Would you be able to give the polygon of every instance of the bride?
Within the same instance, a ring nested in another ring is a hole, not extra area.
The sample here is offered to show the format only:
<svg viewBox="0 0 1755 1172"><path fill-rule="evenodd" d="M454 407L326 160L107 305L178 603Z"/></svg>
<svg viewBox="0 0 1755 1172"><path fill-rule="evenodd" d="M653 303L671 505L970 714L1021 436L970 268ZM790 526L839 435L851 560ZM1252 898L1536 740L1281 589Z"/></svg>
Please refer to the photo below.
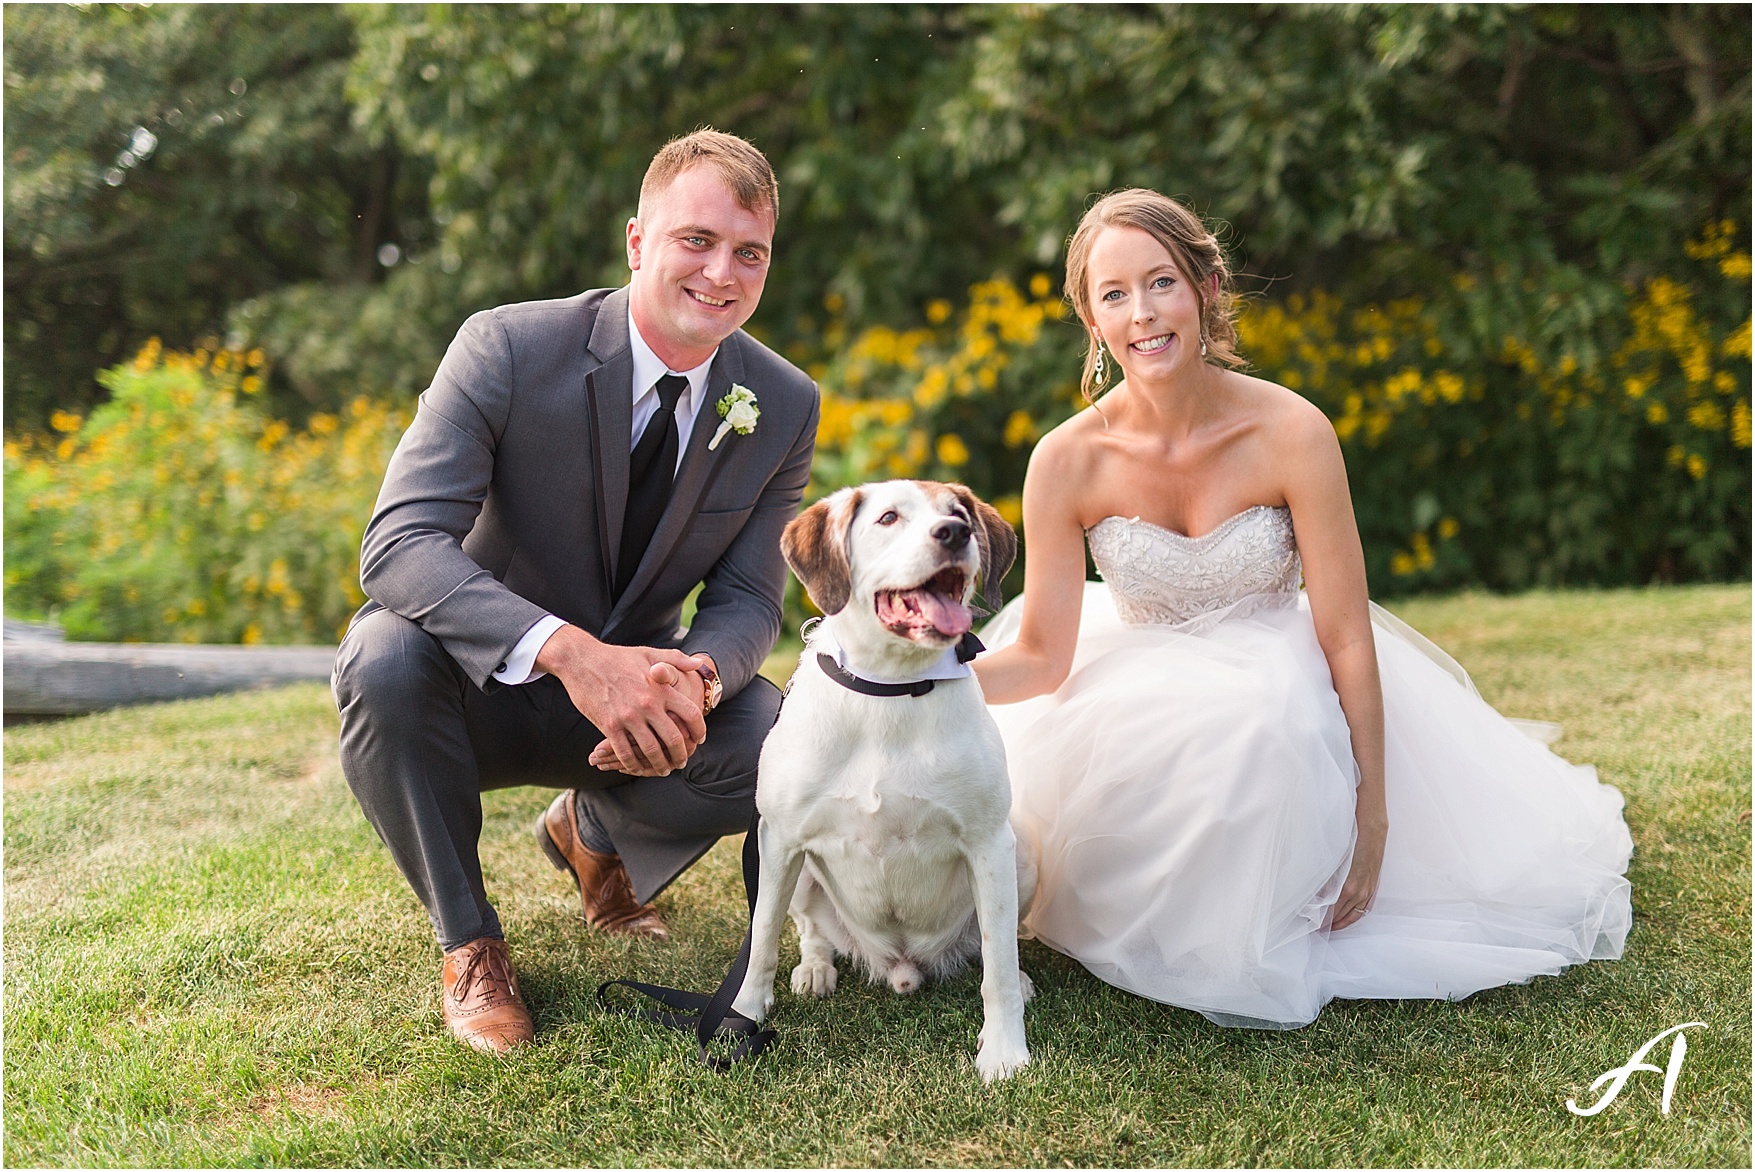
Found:
<svg viewBox="0 0 1755 1172"><path fill-rule="evenodd" d="M1019 832L1036 840L1041 880L1025 928L1112 984L1230 1025L1291 1029L1311 1022L1330 998L1452 998L1621 953L1632 916L1625 871L1632 847L1618 792L1546 749L1558 730L1506 720L1481 700L1459 665L1368 599L1363 559L1337 436L1320 410L1285 388L1239 372L1229 271L1216 241L1192 212L1158 193L1137 189L1109 195L1090 208L1069 245L1066 292L1091 339L1083 383L1088 399L1113 365L1123 381L1038 443L1025 482L1026 590L982 632L993 651L973 663L1006 742ZM1085 544L1106 583L1085 583Z"/></svg>

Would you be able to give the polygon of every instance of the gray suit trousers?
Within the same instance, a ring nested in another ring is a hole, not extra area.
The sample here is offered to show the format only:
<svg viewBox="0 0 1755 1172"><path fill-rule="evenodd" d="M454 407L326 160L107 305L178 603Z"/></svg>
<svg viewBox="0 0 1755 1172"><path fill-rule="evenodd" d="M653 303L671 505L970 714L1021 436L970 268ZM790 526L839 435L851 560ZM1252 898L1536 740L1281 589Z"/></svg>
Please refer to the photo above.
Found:
<svg viewBox="0 0 1755 1172"><path fill-rule="evenodd" d="M333 686L341 718L340 755L349 786L431 918L441 947L448 950L475 938L503 936L497 913L486 897L478 852L484 790L521 785L575 788L621 853L639 901L648 901L721 838L748 829L753 812L759 750L779 710L781 691L761 676L723 703L707 721L708 737L682 770L657 779L596 770L586 759L602 736L574 706L555 676L487 692L475 686L439 642L414 623L388 610L376 610L355 620L339 648Z"/></svg>

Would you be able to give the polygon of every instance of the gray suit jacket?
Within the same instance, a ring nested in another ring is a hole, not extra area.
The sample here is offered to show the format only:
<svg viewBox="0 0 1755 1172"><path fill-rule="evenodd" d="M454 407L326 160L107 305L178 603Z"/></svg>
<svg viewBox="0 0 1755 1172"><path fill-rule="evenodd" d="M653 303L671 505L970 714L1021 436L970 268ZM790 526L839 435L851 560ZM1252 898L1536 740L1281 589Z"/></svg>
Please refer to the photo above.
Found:
<svg viewBox="0 0 1755 1172"><path fill-rule="evenodd" d="M382 606L416 623L437 639L476 684L488 690L501 686L490 676L543 613L554 614L611 644L673 647L713 655L728 695L748 684L778 639L785 574L779 535L798 510L809 476L819 409L818 389L806 375L740 330L720 345L665 514L623 597L611 602L628 489L632 368L625 289L498 307L471 316L454 339L389 465L361 550L361 582L369 600L361 615ZM737 383L756 394L761 418L752 434L729 433L714 452L707 447L720 422L714 406ZM680 628L680 609L691 589L704 582L691 627Z"/></svg>

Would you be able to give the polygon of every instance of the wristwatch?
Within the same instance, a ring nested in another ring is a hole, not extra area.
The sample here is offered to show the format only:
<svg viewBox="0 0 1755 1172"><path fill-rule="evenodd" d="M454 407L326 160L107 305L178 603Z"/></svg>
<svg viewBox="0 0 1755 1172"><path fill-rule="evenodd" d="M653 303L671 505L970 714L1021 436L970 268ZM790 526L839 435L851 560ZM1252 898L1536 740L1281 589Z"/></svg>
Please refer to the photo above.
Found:
<svg viewBox="0 0 1755 1172"><path fill-rule="evenodd" d="M703 717L709 715L720 703L723 693L723 686L717 671L710 661L704 661L702 666L696 669L703 682L702 702L703 706Z"/></svg>

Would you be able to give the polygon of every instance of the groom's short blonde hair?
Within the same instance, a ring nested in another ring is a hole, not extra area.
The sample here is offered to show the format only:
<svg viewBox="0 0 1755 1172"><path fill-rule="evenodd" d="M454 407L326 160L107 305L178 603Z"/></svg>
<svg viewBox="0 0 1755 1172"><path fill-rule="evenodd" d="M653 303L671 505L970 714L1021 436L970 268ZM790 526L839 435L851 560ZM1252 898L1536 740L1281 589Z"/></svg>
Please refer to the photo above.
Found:
<svg viewBox="0 0 1755 1172"><path fill-rule="evenodd" d="M752 213L766 211L777 220L779 207L779 189L773 169L760 150L740 137L705 127L671 140L654 157L641 184L639 215L644 216L650 200L666 189L679 175L697 165L706 164L714 167L739 205Z"/></svg>

